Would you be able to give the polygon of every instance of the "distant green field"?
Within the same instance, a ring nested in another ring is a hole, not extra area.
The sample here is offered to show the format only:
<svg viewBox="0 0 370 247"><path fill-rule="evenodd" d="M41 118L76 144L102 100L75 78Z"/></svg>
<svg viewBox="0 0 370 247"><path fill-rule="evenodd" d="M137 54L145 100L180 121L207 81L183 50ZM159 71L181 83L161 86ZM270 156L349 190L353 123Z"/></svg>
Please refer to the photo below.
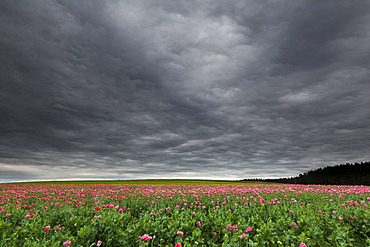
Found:
<svg viewBox="0 0 370 247"><path fill-rule="evenodd" d="M15 182L11 184L36 184L59 185L64 185L79 184L83 185L96 184L137 184L160 185L165 185L169 184L174 185L223 185L227 184L232 185L243 185L249 184L247 185L262 184L272 184L274 183L261 182L239 181L215 180L193 180L171 179L150 179L146 180L90 180L68 181L48 181L26 182Z"/></svg>

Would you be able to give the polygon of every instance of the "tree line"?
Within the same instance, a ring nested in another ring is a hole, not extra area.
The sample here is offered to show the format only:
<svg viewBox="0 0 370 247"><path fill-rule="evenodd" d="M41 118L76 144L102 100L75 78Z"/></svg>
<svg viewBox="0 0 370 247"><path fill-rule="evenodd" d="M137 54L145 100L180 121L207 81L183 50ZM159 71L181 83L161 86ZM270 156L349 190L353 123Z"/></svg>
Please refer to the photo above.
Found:
<svg viewBox="0 0 370 247"><path fill-rule="evenodd" d="M341 164L333 166L329 166L308 171L296 177L285 178L269 179L245 179L241 181L260 181L281 183L298 184L311 184L334 185L370 185L370 161L366 162L357 163L351 164L352 163Z"/></svg>

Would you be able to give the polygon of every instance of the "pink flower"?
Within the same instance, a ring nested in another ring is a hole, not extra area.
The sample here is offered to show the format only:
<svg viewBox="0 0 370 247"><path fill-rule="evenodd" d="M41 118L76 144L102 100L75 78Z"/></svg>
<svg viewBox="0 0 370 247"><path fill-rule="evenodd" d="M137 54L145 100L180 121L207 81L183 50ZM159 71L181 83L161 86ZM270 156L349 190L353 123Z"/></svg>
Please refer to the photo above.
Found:
<svg viewBox="0 0 370 247"><path fill-rule="evenodd" d="M228 230L232 230L232 226L231 225L227 225L226 229Z"/></svg>
<svg viewBox="0 0 370 247"><path fill-rule="evenodd" d="M343 220L345 218L339 217L338 218L339 220Z"/></svg>
<svg viewBox="0 0 370 247"><path fill-rule="evenodd" d="M122 208L118 210L118 213L123 213L123 209Z"/></svg>
<svg viewBox="0 0 370 247"><path fill-rule="evenodd" d="M218 234L215 232L213 232L213 235L216 236Z"/></svg>
<svg viewBox="0 0 370 247"><path fill-rule="evenodd" d="M294 227L297 227L297 224L294 222L293 221L291 225Z"/></svg>
<svg viewBox="0 0 370 247"><path fill-rule="evenodd" d="M102 241L98 241L96 245L99 246L103 245L102 244Z"/></svg>
<svg viewBox="0 0 370 247"><path fill-rule="evenodd" d="M7 213L6 215L5 213L5 217L8 217L12 214Z"/></svg>
<svg viewBox="0 0 370 247"><path fill-rule="evenodd" d="M183 236L185 234L181 231L177 231L176 235L179 236Z"/></svg>
<svg viewBox="0 0 370 247"><path fill-rule="evenodd" d="M242 239L246 237L246 235L247 234L243 233L240 235L240 239Z"/></svg>
<svg viewBox="0 0 370 247"><path fill-rule="evenodd" d="M201 225L200 221L197 221L196 224L197 226L201 226Z"/></svg>
<svg viewBox="0 0 370 247"><path fill-rule="evenodd" d="M179 242L175 244L175 247L182 247L181 242L180 244Z"/></svg>
<svg viewBox="0 0 370 247"><path fill-rule="evenodd" d="M289 210L289 213L293 213L295 211Z"/></svg>
<svg viewBox="0 0 370 247"><path fill-rule="evenodd" d="M63 244L63 246L69 246L71 243L71 241L67 240L69 241L65 241Z"/></svg>
<svg viewBox="0 0 370 247"><path fill-rule="evenodd" d="M235 224L231 227L235 229L237 228L237 224Z"/></svg>
<svg viewBox="0 0 370 247"><path fill-rule="evenodd" d="M250 227L249 226L246 230L246 233L251 233L253 229Z"/></svg>
<svg viewBox="0 0 370 247"><path fill-rule="evenodd" d="M305 243L301 242L298 247L307 247Z"/></svg>
<svg viewBox="0 0 370 247"><path fill-rule="evenodd" d="M194 212L190 213L193 215L196 215L196 213Z"/></svg>
<svg viewBox="0 0 370 247"><path fill-rule="evenodd" d="M152 238L152 237L146 234L145 234L139 239L142 241L151 240Z"/></svg>
<svg viewBox="0 0 370 247"><path fill-rule="evenodd" d="M320 214L324 212L322 211L318 211L319 214L320 212Z"/></svg>
<svg viewBox="0 0 370 247"><path fill-rule="evenodd" d="M51 227L49 226L47 226L43 229L45 232L50 230Z"/></svg>

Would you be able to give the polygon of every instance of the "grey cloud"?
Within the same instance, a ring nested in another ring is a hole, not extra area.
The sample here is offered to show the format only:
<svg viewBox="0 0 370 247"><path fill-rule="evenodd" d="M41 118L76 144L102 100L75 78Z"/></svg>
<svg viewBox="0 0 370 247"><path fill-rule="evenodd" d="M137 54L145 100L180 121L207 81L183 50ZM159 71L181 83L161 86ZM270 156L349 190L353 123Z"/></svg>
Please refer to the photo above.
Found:
<svg viewBox="0 0 370 247"><path fill-rule="evenodd" d="M217 178L276 177L293 176L313 168L340 163L369 160L369 86L368 41L370 33L367 23L370 19L368 3L357 1L322 2L310 1L234 1L230 2L184 1L81 1L33 1L28 2L2 1L0 6L3 11L0 21L0 71L0 159L1 179L47 179L70 178L71 170L76 178L149 178L172 177Z"/></svg>

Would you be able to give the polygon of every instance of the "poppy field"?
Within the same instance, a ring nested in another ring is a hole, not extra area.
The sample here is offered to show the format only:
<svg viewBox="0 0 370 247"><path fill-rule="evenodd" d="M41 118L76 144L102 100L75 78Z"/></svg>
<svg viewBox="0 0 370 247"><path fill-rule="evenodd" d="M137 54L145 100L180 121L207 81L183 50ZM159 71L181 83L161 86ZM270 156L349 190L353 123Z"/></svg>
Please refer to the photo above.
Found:
<svg viewBox="0 0 370 247"><path fill-rule="evenodd" d="M173 185L125 184L56 185L34 184L1 184L0 189L0 247L27 246L73 246L77 247L108 246L282 246L304 247L323 246L370 246L370 213L368 207L370 203L370 186L269 185L265 184L257 185Z"/></svg>

